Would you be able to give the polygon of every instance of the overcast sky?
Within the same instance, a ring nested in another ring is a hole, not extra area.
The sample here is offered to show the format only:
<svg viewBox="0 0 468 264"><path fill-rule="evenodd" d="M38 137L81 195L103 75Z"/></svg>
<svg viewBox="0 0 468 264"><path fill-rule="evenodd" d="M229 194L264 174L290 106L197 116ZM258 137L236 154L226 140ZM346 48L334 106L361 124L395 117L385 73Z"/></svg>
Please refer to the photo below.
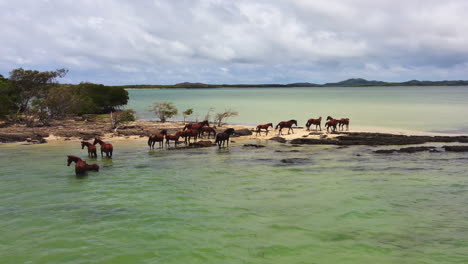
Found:
<svg viewBox="0 0 468 264"><path fill-rule="evenodd" d="M52 70L63 67L69 69L69 74L62 82L77 83L87 81L109 84L170 84L187 81L209 83L276 83L309 82L316 83L333 82L356 77L386 81L468 79L468 1L464 0L292 0L140 0L136 1L100 0L0 0L0 35L0 74L7 76L11 69L21 67L29 69Z"/></svg>

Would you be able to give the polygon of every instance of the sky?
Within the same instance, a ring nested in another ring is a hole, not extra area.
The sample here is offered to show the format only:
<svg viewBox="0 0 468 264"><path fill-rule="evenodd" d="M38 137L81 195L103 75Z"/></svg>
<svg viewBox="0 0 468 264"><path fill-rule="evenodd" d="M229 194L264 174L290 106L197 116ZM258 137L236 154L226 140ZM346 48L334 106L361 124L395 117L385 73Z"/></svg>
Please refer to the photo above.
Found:
<svg viewBox="0 0 468 264"><path fill-rule="evenodd" d="M0 74L7 76L12 69L18 68L43 70L68 69L70 73L60 82L75 83L85 81L113 85L136 84L173 84L183 82L198 82L216 84L242 84L311 82L316 83L334 82L352 78L387 81L428 80L468 80L468 1L464 0L266 0L85 0L0 0L0 26Z"/></svg>

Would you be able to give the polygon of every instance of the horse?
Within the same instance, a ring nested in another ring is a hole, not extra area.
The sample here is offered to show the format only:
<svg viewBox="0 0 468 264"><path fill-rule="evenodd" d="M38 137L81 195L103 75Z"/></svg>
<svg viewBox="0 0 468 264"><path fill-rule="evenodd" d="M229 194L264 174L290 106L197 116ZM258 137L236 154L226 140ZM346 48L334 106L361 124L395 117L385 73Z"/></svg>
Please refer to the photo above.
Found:
<svg viewBox="0 0 468 264"><path fill-rule="evenodd" d="M345 126L348 128L346 129L348 132L349 128L349 118L342 118L338 120L338 128L341 128L342 132L344 130L344 126Z"/></svg>
<svg viewBox="0 0 468 264"><path fill-rule="evenodd" d="M180 136L185 132L181 131L176 132L174 135L166 135L166 144L168 148L171 140L175 142L175 147L177 147L178 142L179 144L179 140Z"/></svg>
<svg viewBox="0 0 468 264"><path fill-rule="evenodd" d="M290 134L289 131L291 130L294 135L294 132L292 128L292 126L294 123L297 127L297 121L295 120L288 120L290 121L285 121L279 122L275 128L275 130L279 128L278 127L280 128L279 131L278 135L282 135L282 129L286 127L287 129L288 127L288 134Z"/></svg>
<svg viewBox="0 0 468 264"><path fill-rule="evenodd" d="M338 124L340 122L336 119L334 119L330 116L327 117L327 122L325 124L326 129L327 127L327 132L329 132L329 128L332 128L332 132L335 132Z"/></svg>
<svg viewBox="0 0 468 264"><path fill-rule="evenodd" d="M217 133L216 130L212 127L206 126L202 126L204 127L201 127L199 131L200 131L199 137L203 136L206 131L208 134L208 138L207 136L208 140L213 132L213 137L214 139Z"/></svg>
<svg viewBox="0 0 468 264"><path fill-rule="evenodd" d="M262 124L257 126L256 129L256 136L257 136L262 133L261 132L262 129L266 130L266 135L268 135L269 130L267 129L271 126L273 129L273 124L271 123L267 123L269 124Z"/></svg>
<svg viewBox="0 0 468 264"><path fill-rule="evenodd" d="M200 132L196 129L187 129L182 132L181 136L185 138L185 143L187 146L187 143L190 144L190 138L194 138L195 143L196 142Z"/></svg>
<svg viewBox="0 0 468 264"><path fill-rule="evenodd" d="M95 139L93 143L93 145L95 145L99 143L101 146L101 157L103 157L103 152L107 153L106 154L106 157L111 158L112 158L113 148L112 144L106 143L99 138L97 137L95 137Z"/></svg>
<svg viewBox="0 0 468 264"><path fill-rule="evenodd" d="M88 156L91 157L97 158L97 153L96 146L92 144L89 142L85 141L81 141L81 145L83 150L85 146L86 146L88 150Z"/></svg>
<svg viewBox="0 0 468 264"><path fill-rule="evenodd" d="M190 123L185 125L183 129L184 132L187 129L194 129L198 130L202 127L205 126L209 126L209 122L208 120L204 120L204 121L196 123Z"/></svg>
<svg viewBox="0 0 468 264"><path fill-rule="evenodd" d="M86 174L89 170L99 171L99 165L95 164L91 164L91 165L88 164L80 158L76 156L70 155L68 155L67 166L71 166L69 165L73 162L75 162L75 172L77 176Z"/></svg>
<svg viewBox="0 0 468 264"><path fill-rule="evenodd" d="M311 124L312 125L316 125L315 130L317 130L317 126L320 127L320 132L321 130L321 123L322 117L317 118L319 119L314 119L312 118L308 120L305 126L307 127L307 132L308 130L309 132Z"/></svg>
<svg viewBox="0 0 468 264"><path fill-rule="evenodd" d="M149 136L148 141L148 147L149 145L150 149L154 149L154 146L156 142L159 142L159 147L161 148L163 147L164 139L164 138L167 134L167 130L165 129L162 130L158 133L160 134L153 134Z"/></svg>
<svg viewBox="0 0 468 264"><path fill-rule="evenodd" d="M215 144L218 144L219 148L221 148L221 143L224 147L225 142L227 142L227 148L229 145L229 137L235 133L235 130L232 128L228 128L224 132L216 134Z"/></svg>

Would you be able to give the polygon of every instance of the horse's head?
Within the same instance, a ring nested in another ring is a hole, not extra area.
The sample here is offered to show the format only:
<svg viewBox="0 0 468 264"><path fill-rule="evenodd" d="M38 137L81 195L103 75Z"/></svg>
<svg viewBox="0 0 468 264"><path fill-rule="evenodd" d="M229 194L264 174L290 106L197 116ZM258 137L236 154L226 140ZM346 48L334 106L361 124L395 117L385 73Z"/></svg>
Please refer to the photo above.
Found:
<svg viewBox="0 0 468 264"><path fill-rule="evenodd" d="M165 135L167 135L167 129L162 129L160 132L160 134Z"/></svg>
<svg viewBox="0 0 468 264"><path fill-rule="evenodd" d="M83 150L86 144L86 142L85 141L81 141L81 145Z"/></svg>
<svg viewBox="0 0 468 264"><path fill-rule="evenodd" d="M223 132L229 135L231 135L235 133L235 130L233 128L229 128L227 129Z"/></svg>
<svg viewBox="0 0 468 264"><path fill-rule="evenodd" d="M67 162L67 166L71 166L70 165L73 160L72 161L71 156L66 156L68 157Z"/></svg>
<svg viewBox="0 0 468 264"><path fill-rule="evenodd" d="M93 144L94 145L98 144L101 140L97 137L95 137Z"/></svg>
<svg viewBox="0 0 468 264"><path fill-rule="evenodd" d="M271 126L273 129L273 124L271 123L266 124L268 125L269 128Z"/></svg>
<svg viewBox="0 0 468 264"><path fill-rule="evenodd" d="M209 126L209 121L207 120L203 120L205 121L201 122L202 125Z"/></svg>
<svg viewBox="0 0 468 264"><path fill-rule="evenodd" d="M297 120L292 120L288 121L291 122L291 123L296 125L297 127Z"/></svg>
<svg viewBox="0 0 468 264"><path fill-rule="evenodd" d="M327 122L328 120L332 120L333 118L331 116L327 116L327 120L326 118Z"/></svg>
<svg viewBox="0 0 468 264"><path fill-rule="evenodd" d="M73 162L77 162L81 160L82 159L76 156L71 155L67 155L67 166L71 166L69 165Z"/></svg>
<svg viewBox="0 0 468 264"><path fill-rule="evenodd" d="M322 119L321 115L318 119L318 121L321 121Z"/></svg>

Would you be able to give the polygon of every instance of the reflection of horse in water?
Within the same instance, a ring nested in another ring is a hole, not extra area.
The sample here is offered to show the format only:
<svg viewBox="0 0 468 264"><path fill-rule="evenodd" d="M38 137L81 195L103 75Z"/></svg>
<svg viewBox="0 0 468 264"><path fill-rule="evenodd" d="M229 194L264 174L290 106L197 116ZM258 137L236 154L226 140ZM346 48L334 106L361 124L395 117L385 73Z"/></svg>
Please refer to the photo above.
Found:
<svg viewBox="0 0 468 264"><path fill-rule="evenodd" d="M326 129L327 127L327 132L329 132L329 128L331 128L332 132L335 132L337 128L338 122L340 122L336 119L334 119L330 116L327 117L327 122L325 124Z"/></svg>
<svg viewBox="0 0 468 264"><path fill-rule="evenodd" d="M261 130L265 130L266 131L266 135L268 135L269 130L268 129L271 125L271 128L273 128L273 124L271 123L267 123L269 124L262 124L257 126L256 129L256 136L260 135L261 134Z"/></svg>
<svg viewBox="0 0 468 264"><path fill-rule="evenodd" d="M297 127L297 121L295 120L288 120L290 121L285 121L279 122L275 128L275 130L279 128L278 127L280 128L278 133L279 135L283 135L282 133L282 129L284 128L288 128L288 134L291 134L289 133L291 130L294 135L294 132L292 128L292 126L294 123Z"/></svg>
<svg viewBox="0 0 468 264"><path fill-rule="evenodd" d="M89 142L85 141L81 141L81 145L83 150L85 146L86 146L88 150L88 156L91 157L97 158L97 153L96 146L92 144Z"/></svg>
<svg viewBox="0 0 468 264"><path fill-rule="evenodd" d="M205 126L209 126L209 122L208 120L204 120L204 121L196 123L190 123L185 125L183 129L185 131L187 129L194 129L198 130L202 127Z"/></svg>
<svg viewBox="0 0 468 264"><path fill-rule="evenodd" d="M229 145L229 140L230 136L234 134L235 132L236 131L232 128L229 128L224 131L225 132L219 133L216 136L215 144L218 144L219 148L221 148L221 143L223 147L227 141L227 148Z"/></svg>
<svg viewBox="0 0 468 264"><path fill-rule="evenodd" d="M156 142L159 142L159 147L162 148L163 146L164 139L167 134L167 130L166 129L162 129L159 134L153 134L149 136L148 141L148 147L149 145L150 149L154 149L154 146Z"/></svg>
<svg viewBox="0 0 468 264"><path fill-rule="evenodd" d="M199 131L200 131L199 135L200 137L204 135L205 132L209 133L208 134L207 138L209 139L212 133L214 139L217 133L216 130L212 127L206 126L202 126L204 127L201 127Z"/></svg>
<svg viewBox="0 0 468 264"><path fill-rule="evenodd" d="M111 158L112 158L113 149L113 145L105 142L100 139L101 138L96 137L93 143L93 145L95 145L99 143L101 146L101 157L103 157L103 152L107 153L106 154L106 157Z"/></svg>
<svg viewBox="0 0 468 264"><path fill-rule="evenodd" d="M82 175L86 174L89 170L99 171L99 165L95 164L91 164L91 165L88 164L80 158L76 156L70 155L68 155L67 166L71 166L69 165L73 162L75 162L75 171L76 175Z"/></svg>
<svg viewBox="0 0 468 264"><path fill-rule="evenodd" d="M317 118L319 119L314 119L312 118L308 120L305 126L306 126L308 131L310 130L310 126L313 125L315 125L315 129L317 132L317 127L320 127L320 132L321 130L321 123L322 117Z"/></svg>
<svg viewBox="0 0 468 264"><path fill-rule="evenodd" d="M166 135L166 143L167 147L169 147L170 141L174 141L174 143L176 148L178 143L179 145L179 140L180 136L184 133L183 131L179 131L174 134L172 135Z"/></svg>

